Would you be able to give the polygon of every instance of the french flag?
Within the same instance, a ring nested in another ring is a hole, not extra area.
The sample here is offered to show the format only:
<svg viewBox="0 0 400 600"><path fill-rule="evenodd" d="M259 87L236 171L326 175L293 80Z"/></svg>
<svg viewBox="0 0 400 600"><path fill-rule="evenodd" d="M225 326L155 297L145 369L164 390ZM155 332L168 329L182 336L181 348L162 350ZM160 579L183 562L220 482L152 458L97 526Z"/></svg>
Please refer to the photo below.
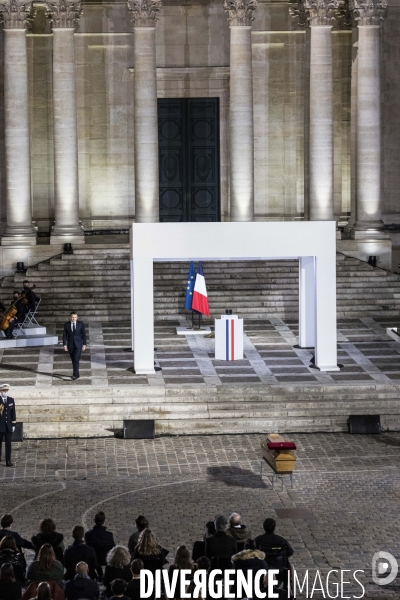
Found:
<svg viewBox="0 0 400 600"><path fill-rule="evenodd" d="M208 299L206 285L202 266L202 262L199 262L193 294L192 303L192 309L206 316L210 316L210 313Z"/></svg>

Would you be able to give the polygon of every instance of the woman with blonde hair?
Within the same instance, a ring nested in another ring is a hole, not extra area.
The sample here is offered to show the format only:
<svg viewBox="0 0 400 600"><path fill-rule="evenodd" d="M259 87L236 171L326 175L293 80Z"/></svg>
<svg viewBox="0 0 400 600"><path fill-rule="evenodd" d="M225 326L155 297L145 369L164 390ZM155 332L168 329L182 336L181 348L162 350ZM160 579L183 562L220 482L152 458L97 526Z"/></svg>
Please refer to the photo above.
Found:
<svg viewBox="0 0 400 600"><path fill-rule="evenodd" d="M168 551L161 547L161 546L157 541L154 535L150 529L146 528L141 533L137 544L134 550L132 557L133 560L138 559L142 560L145 569L148 569L154 571L161 568L166 562L166 556L168 555Z"/></svg>
<svg viewBox="0 0 400 600"><path fill-rule="evenodd" d="M50 544L44 544L40 549L38 555L37 560L34 560L29 567L27 573L27 579L31 582L36 581L55 581L62 586L64 571L63 565L57 560L53 549Z"/></svg>
<svg viewBox="0 0 400 600"><path fill-rule="evenodd" d="M121 545L117 545L111 549L107 555L107 562L104 573L103 582L106 589L105 594L107 599L108 598L112 597L111 582L117 579L122 579L128 582L132 580L132 574L130 568L131 557L127 547Z"/></svg>

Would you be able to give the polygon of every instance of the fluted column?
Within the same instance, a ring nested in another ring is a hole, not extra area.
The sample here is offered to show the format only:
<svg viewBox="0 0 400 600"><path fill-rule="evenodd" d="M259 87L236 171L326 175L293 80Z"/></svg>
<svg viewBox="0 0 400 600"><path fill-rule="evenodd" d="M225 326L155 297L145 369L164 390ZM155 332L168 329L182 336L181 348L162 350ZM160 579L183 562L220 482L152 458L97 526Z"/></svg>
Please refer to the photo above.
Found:
<svg viewBox="0 0 400 600"><path fill-rule="evenodd" d="M4 25L5 40L4 45L4 100L5 122L6 182L6 228L1 241L2 245L36 245L36 233L32 223L31 183L30 170L30 152L27 61L26 34L28 19L32 6L31 2L21 3L16 0L7 0L0 4L0 10Z"/></svg>
<svg viewBox="0 0 400 600"><path fill-rule="evenodd" d="M332 43L331 35L333 13L339 4L339 0L304 0L303 5L310 27L310 92L309 101L310 107L309 124L309 220L334 220L333 179L333 88Z"/></svg>
<svg viewBox="0 0 400 600"><path fill-rule="evenodd" d="M156 53L155 34L156 16L161 7L161 0L128 0L128 7L131 12L134 32L134 119L135 183L135 222L159 222L159 180L158 157L158 125L157 102Z"/></svg>
<svg viewBox="0 0 400 600"><path fill-rule="evenodd" d="M257 6L257 0L224 0L224 7L230 27L230 215L231 221L254 221L254 136L253 113L253 87L251 31L254 18L253 14Z"/></svg>
<svg viewBox="0 0 400 600"><path fill-rule="evenodd" d="M386 0L350 0L350 7L358 28L358 67L357 100L356 163L356 221L350 235L355 239L386 237L383 232L381 189L381 118L380 95L380 25L385 15L387 4Z"/></svg>
<svg viewBox="0 0 400 600"><path fill-rule="evenodd" d="M74 31L81 11L80 1L62 0L57 0L47 4L53 32L53 101L54 123L54 164L55 186L55 220L51 235L51 243L69 242L84 243L84 233L79 220L78 152L77 135L77 114Z"/></svg>

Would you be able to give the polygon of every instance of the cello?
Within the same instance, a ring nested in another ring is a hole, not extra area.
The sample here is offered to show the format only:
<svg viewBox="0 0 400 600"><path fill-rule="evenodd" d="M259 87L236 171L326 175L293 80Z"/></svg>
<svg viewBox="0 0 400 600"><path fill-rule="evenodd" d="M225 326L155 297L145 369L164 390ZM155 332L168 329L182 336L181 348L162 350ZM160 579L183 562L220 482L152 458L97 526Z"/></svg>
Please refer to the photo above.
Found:
<svg viewBox="0 0 400 600"><path fill-rule="evenodd" d="M20 297L12 303L10 307L1 315L0 320L0 330L5 331L9 328L10 322L16 315L18 311L15 305L20 299L26 305L28 301L26 296L23 292Z"/></svg>

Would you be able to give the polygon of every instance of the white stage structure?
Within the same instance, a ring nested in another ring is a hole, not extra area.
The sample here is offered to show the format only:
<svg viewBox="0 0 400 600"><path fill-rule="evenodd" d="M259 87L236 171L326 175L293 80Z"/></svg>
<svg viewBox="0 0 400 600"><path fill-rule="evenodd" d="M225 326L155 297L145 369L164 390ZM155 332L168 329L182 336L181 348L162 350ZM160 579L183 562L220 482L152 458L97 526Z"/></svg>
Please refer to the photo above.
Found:
<svg viewBox="0 0 400 600"><path fill-rule="evenodd" d="M132 223L130 234L131 260L131 291L132 347L134 354L134 369L137 374L154 374L154 323L153 262L168 261L186 262L202 260L210 261L288 259L299 259L299 346L315 348L315 365L322 371L337 371L336 290L336 223L332 221L310 221L306 222L287 222L157 223Z"/></svg>

